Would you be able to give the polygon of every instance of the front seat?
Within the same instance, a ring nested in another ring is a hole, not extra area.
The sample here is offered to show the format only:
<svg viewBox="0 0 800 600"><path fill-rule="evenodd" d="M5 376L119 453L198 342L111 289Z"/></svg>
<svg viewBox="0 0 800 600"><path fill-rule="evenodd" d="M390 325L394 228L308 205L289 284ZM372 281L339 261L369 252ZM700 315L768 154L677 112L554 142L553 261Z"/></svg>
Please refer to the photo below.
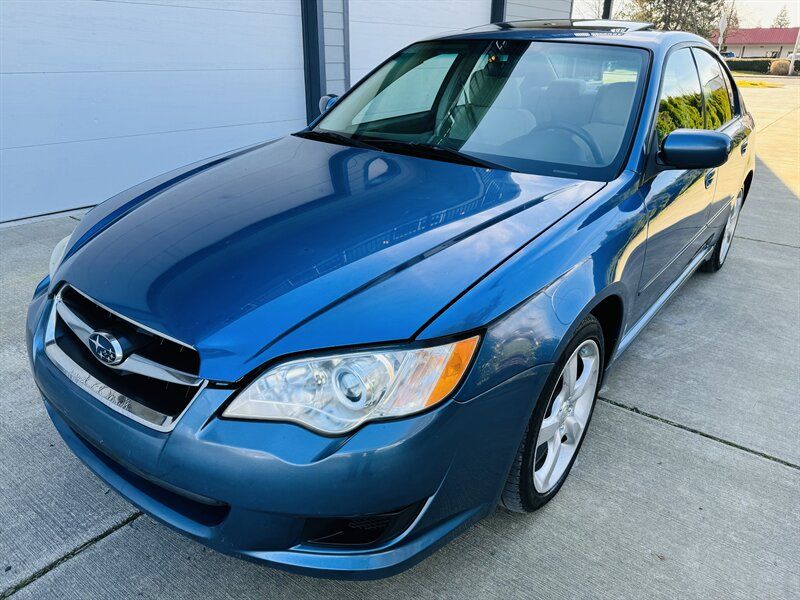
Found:
<svg viewBox="0 0 800 600"><path fill-rule="evenodd" d="M594 139L601 151L606 164L611 163L619 150L622 141L624 137L635 93L635 82L618 82L602 86L598 91L590 122L583 127Z"/></svg>
<svg viewBox="0 0 800 600"><path fill-rule="evenodd" d="M551 82L544 90L536 108L535 115L537 123L540 127L547 123L559 121L577 125L583 125L588 121L591 108L590 102L591 96L587 95L585 81L578 79L558 79Z"/></svg>
<svg viewBox="0 0 800 600"><path fill-rule="evenodd" d="M480 149L490 152L497 149L515 137L529 132L536 126L536 120L530 112L522 108L522 102L519 79L509 79L489 107L482 107L483 115L468 142L469 148L476 150Z"/></svg>

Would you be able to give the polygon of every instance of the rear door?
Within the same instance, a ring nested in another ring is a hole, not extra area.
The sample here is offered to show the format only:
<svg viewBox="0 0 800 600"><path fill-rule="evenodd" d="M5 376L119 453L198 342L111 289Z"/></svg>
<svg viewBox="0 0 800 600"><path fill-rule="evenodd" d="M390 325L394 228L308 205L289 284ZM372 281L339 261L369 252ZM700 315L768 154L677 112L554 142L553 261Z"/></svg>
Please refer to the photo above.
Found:
<svg viewBox="0 0 800 600"><path fill-rule="evenodd" d="M648 238L639 291L639 312L646 310L684 270L704 241L702 232L707 220L708 207L713 197L713 176L700 169L667 169L659 172L643 186L648 212ZM679 128L700 129L704 128L703 111L703 96L691 49L684 47L674 51L668 56L663 76L655 133L659 147L668 134Z"/></svg>
<svg viewBox="0 0 800 600"><path fill-rule="evenodd" d="M705 128L726 133L733 141L732 149L727 162L711 172L716 181L715 192L710 204L708 218L712 227L721 226L725 221L721 218L713 219L723 215L741 188L749 151L748 138L751 132L750 126L742 119L740 107L734 92L735 87L727 72L716 57L704 49L692 48L698 68L704 97Z"/></svg>

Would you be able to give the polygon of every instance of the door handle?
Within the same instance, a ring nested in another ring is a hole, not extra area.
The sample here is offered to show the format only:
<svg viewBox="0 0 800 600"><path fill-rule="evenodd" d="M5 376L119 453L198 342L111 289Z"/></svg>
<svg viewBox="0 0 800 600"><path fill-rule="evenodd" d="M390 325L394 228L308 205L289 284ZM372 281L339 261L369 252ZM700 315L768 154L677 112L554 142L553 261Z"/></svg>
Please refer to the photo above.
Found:
<svg viewBox="0 0 800 600"><path fill-rule="evenodd" d="M708 188L713 184L715 175L716 173L716 169L712 169L708 171L707 170L704 180L706 189L707 188Z"/></svg>
<svg viewBox="0 0 800 600"><path fill-rule="evenodd" d="M748 140L746 137L742 142L740 146L740 151L743 156L746 152L748 145Z"/></svg>

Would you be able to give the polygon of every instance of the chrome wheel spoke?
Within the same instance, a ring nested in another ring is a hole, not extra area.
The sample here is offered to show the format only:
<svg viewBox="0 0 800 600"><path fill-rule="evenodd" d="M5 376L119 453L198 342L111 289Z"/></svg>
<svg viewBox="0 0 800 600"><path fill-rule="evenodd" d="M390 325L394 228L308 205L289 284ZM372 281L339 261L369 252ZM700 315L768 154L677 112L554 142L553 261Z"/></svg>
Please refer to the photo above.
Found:
<svg viewBox="0 0 800 600"><path fill-rule="evenodd" d="M567 398L570 399L574 397L576 389L578 368L578 361L579 359L576 351L570 358L565 366L562 376L563 378L563 386L566 391Z"/></svg>
<svg viewBox="0 0 800 600"><path fill-rule="evenodd" d="M560 425L558 417L555 414L544 420L540 429L537 444L537 448L554 437L558 435Z"/></svg>
<svg viewBox="0 0 800 600"><path fill-rule="evenodd" d="M595 370L596 362L594 358L588 358L588 357L583 360L584 367L583 371L575 384L575 387L572 399L573 402L584 395L589 387L596 382L596 375Z"/></svg>
<svg viewBox="0 0 800 600"><path fill-rule="evenodd" d="M547 446L547 456L545 462L540 469L534 473L538 489L545 490L551 488L551 481L554 474L556 465L559 461L562 446L560 436L555 434Z"/></svg>
<svg viewBox="0 0 800 600"><path fill-rule="evenodd" d="M580 438L583 430L583 426L579 420L574 416L570 416L565 419L564 424L568 443L575 445Z"/></svg>

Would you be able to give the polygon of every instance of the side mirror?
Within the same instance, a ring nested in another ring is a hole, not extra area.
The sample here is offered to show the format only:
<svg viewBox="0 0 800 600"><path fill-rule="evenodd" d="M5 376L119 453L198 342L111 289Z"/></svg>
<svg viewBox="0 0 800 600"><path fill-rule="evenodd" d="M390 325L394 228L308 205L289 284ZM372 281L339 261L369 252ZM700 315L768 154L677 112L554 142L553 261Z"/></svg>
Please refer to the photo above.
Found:
<svg viewBox="0 0 800 600"><path fill-rule="evenodd" d="M321 97L319 101L319 106L320 114L323 114L329 110L335 103L338 100L339 96L335 94L328 94Z"/></svg>
<svg viewBox="0 0 800 600"><path fill-rule="evenodd" d="M706 169L720 166L726 162L732 147L732 140L728 135L719 132L695 129L679 129L668 134L662 143L659 158L662 163L668 167L679 169Z"/></svg>

